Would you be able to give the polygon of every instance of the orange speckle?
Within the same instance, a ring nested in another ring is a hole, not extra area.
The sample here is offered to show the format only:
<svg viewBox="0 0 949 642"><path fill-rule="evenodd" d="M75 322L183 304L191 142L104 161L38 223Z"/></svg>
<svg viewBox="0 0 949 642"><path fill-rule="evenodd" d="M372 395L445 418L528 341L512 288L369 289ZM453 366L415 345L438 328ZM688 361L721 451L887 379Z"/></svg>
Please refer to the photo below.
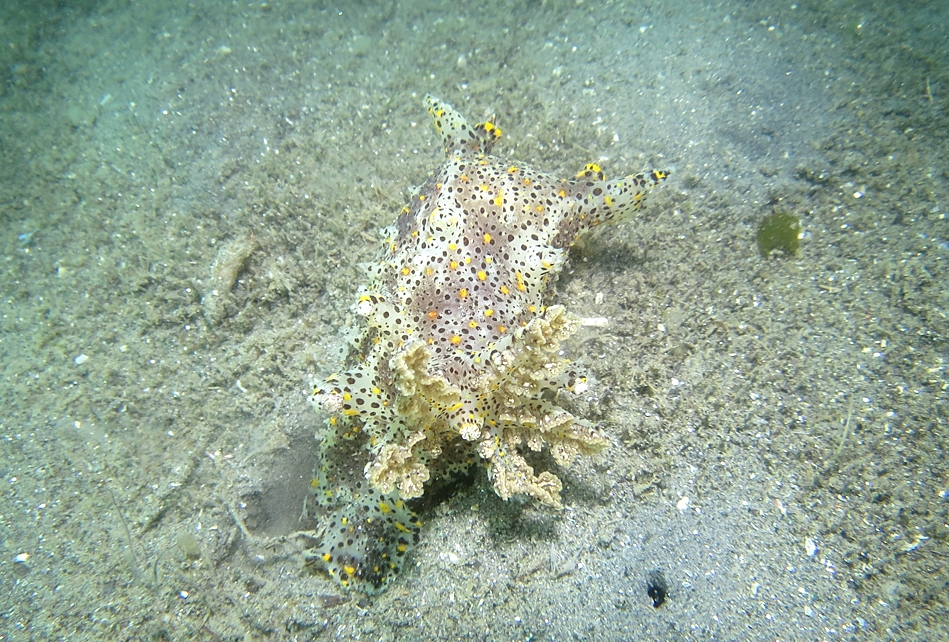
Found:
<svg viewBox="0 0 949 642"><path fill-rule="evenodd" d="M523 181L524 185L527 186L531 185L532 181L530 178L524 178Z"/></svg>
<svg viewBox="0 0 949 642"><path fill-rule="evenodd" d="M515 166L510 166L507 171L512 174L517 172L518 170L519 169Z"/></svg>
<svg viewBox="0 0 949 642"><path fill-rule="evenodd" d="M437 319L438 317L438 313L436 310L432 310L427 313L428 318L433 321Z"/></svg>
<svg viewBox="0 0 949 642"><path fill-rule="evenodd" d="M563 189L562 189L558 191L558 196L561 198L565 198L566 196L566 191Z"/></svg>
<svg viewBox="0 0 949 642"><path fill-rule="evenodd" d="M497 328L499 333L505 333L507 328L504 326L498 326L498 328Z"/></svg>
<svg viewBox="0 0 949 642"><path fill-rule="evenodd" d="M431 267L427 267L426 266L425 271L426 276L432 276L434 273L434 269Z"/></svg>
<svg viewBox="0 0 949 642"><path fill-rule="evenodd" d="M459 180L465 183L469 182L470 179L469 178L466 173L465 175L464 173L460 175Z"/></svg>

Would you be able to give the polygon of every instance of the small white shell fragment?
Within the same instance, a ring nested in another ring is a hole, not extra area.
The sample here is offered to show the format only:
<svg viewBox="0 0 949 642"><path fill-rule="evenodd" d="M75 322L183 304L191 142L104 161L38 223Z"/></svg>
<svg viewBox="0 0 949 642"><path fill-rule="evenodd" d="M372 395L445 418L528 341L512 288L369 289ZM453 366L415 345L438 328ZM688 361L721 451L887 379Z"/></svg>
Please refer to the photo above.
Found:
<svg viewBox="0 0 949 642"><path fill-rule="evenodd" d="M73 360L76 365L81 365L87 361L88 361L89 357L87 355L83 354L78 354L80 355L76 356Z"/></svg>
<svg viewBox="0 0 949 642"><path fill-rule="evenodd" d="M28 562L31 556L29 553L25 552L19 554L14 557L14 561L17 563L24 563Z"/></svg>
<svg viewBox="0 0 949 642"><path fill-rule="evenodd" d="M690 504L690 499L688 496L684 496L677 502L676 507L679 511L685 511L689 508Z"/></svg>
<svg viewBox="0 0 949 642"><path fill-rule="evenodd" d="M811 538L807 538L805 541L805 551L808 556L811 557L815 556L818 551L818 547L815 541Z"/></svg>

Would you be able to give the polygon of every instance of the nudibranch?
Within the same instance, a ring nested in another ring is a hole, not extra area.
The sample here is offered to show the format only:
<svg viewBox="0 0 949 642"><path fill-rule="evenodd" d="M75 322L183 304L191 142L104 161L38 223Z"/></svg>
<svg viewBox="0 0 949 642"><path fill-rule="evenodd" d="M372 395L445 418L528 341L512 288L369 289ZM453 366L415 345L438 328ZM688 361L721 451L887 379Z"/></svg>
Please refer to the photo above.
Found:
<svg viewBox="0 0 949 642"><path fill-rule="evenodd" d="M503 499L520 494L559 509L562 483L552 471L535 471L523 454L546 449L558 466L567 467L577 455L595 453L608 443L598 429L556 405L560 391L583 392L585 379L559 352L561 342L574 333L580 321L559 305L550 305L556 280L572 244L587 230L641 210L647 193L668 176L658 169L608 181L597 164L589 164L576 176L566 180L490 154L501 133L493 118L474 126L444 101L427 95L426 102L445 149L446 159L387 230L378 260L368 266L368 278L353 308L358 319L344 371L316 385L312 401L330 416L321 439L321 457L312 484L313 498L329 515L322 542L314 554L345 587L361 582L367 592L380 591L399 569L406 552L418 539L420 522L404 502L422 496L430 482L449 477L481 460L496 493Z"/></svg>

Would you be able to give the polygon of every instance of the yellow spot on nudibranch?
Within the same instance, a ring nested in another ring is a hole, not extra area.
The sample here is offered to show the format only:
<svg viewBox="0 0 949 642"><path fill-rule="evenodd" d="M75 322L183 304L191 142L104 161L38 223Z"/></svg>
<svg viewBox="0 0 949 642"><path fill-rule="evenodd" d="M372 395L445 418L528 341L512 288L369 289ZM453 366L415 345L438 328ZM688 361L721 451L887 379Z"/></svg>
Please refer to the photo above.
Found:
<svg viewBox="0 0 949 642"><path fill-rule="evenodd" d="M450 338L450 342L454 345L456 345L456 346L460 344L462 340L460 336L456 335L454 335Z"/></svg>
<svg viewBox="0 0 949 642"><path fill-rule="evenodd" d="M411 273L411 270L407 267L403 267L401 270L402 275L407 276Z"/></svg>
<svg viewBox="0 0 949 642"><path fill-rule="evenodd" d="M463 299L467 298L468 294L468 290L466 288L462 288L459 292L459 296L462 300Z"/></svg>
<svg viewBox="0 0 949 642"><path fill-rule="evenodd" d="M483 240L485 244L489 244L491 242L492 238L490 234L486 233L485 233L483 237Z"/></svg>
<svg viewBox="0 0 949 642"><path fill-rule="evenodd" d="M493 315L494 311L491 309L487 309L484 311L484 315L487 317L489 317Z"/></svg>
<svg viewBox="0 0 949 642"><path fill-rule="evenodd" d="M479 270L477 273L477 278L482 281L486 280L487 276L486 272L483 270Z"/></svg>
<svg viewBox="0 0 949 642"><path fill-rule="evenodd" d="M457 261L452 260L449 264L450 269L457 269L459 265Z"/></svg>
<svg viewBox="0 0 949 642"><path fill-rule="evenodd" d="M506 295L510 294L510 290L506 285L502 285L501 284L500 289L501 294Z"/></svg>

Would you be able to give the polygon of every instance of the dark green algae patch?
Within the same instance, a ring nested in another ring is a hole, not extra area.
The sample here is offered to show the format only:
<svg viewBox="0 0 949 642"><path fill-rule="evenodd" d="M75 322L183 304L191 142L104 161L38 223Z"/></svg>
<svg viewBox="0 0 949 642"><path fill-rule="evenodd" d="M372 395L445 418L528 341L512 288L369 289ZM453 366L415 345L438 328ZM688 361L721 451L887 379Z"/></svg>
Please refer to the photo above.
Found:
<svg viewBox="0 0 949 642"><path fill-rule="evenodd" d="M802 236L803 228L800 217L787 212L779 211L766 216L759 222L756 238L758 249L763 257L770 257L773 251L778 250L789 256L796 255L799 249Z"/></svg>

